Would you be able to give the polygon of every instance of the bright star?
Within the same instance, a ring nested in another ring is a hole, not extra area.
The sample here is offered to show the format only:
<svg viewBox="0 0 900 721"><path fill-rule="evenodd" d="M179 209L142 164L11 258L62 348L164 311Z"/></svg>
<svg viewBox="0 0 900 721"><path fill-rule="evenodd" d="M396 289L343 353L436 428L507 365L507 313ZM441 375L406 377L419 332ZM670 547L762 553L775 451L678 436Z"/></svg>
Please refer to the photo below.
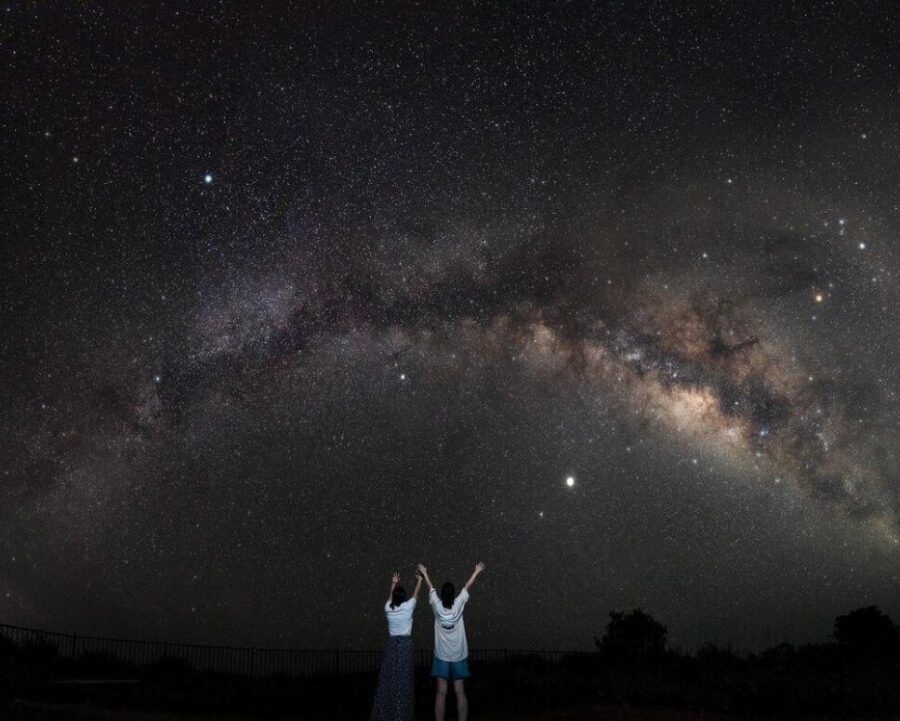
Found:
<svg viewBox="0 0 900 721"><path fill-rule="evenodd" d="M206 184L211 184L213 180L213 176L210 174L206 174L203 179Z"/></svg>
<svg viewBox="0 0 900 721"><path fill-rule="evenodd" d="M573 487L575 483L575 478L572 476L568 476L565 481L567 486L569 487Z"/></svg>

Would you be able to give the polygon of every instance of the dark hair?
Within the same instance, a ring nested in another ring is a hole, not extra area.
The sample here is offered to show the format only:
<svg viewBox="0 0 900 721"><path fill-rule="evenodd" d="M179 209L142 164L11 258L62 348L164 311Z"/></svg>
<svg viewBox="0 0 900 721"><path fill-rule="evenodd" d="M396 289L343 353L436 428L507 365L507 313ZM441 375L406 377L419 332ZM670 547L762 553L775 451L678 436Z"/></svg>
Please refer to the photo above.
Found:
<svg viewBox="0 0 900 721"><path fill-rule="evenodd" d="M392 592L391 602L390 604L391 608L395 608L403 603L407 600L407 594L404 588L400 585L396 586Z"/></svg>
<svg viewBox="0 0 900 721"><path fill-rule="evenodd" d="M453 583L449 582L445 582L441 587L440 598L444 607L448 609L452 608L455 597L455 588Z"/></svg>

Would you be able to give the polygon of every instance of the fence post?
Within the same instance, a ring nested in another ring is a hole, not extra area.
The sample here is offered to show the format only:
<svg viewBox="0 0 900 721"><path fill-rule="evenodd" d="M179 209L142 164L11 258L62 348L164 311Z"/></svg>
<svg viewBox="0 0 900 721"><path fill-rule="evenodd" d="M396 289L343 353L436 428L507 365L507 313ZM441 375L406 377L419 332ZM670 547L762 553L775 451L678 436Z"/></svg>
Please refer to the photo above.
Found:
<svg viewBox="0 0 900 721"><path fill-rule="evenodd" d="M77 655L77 647L78 635L73 633L72 637L71 652L71 656L74 661Z"/></svg>
<svg viewBox="0 0 900 721"><path fill-rule="evenodd" d="M250 678L254 678L255 664L255 656L256 650L254 646L250 650L250 670L249 672Z"/></svg>

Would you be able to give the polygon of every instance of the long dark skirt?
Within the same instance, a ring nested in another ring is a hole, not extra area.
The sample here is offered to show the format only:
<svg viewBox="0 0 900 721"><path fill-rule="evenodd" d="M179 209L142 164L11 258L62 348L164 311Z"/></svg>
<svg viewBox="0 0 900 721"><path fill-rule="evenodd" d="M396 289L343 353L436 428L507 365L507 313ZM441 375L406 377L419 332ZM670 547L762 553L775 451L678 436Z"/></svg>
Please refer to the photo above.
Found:
<svg viewBox="0 0 900 721"><path fill-rule="evenodd" d="M414 658L413 643L410 636L391 636L386 644L381 664L373 709L370 717L371 721L411 721L414 716Z"/></svg>

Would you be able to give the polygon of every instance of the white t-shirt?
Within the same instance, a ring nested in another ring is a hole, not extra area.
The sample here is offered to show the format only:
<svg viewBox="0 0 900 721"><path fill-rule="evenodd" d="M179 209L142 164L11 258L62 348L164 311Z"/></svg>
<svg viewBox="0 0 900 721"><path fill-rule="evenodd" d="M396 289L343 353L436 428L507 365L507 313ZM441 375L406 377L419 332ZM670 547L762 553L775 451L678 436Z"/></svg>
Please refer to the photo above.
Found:
<svg viewBox="0 0 900 721"><path fill-rule="evenodd" d="M450 609L444 606L436 590L432 588L429 594L429 602L433 610L435 619L434 628L434 651L435 657L441 660L450 662L461 661L468 657L468 649L463 616L463 609L469 598L468 590L463 588L456 597Z"/></svg>
<svg viewBox="0 0 900 721"><path fill-rule="evenodd" d="M413 614L416 604L416 598L414 597L391 609L390 601L385 603L385 613L387 618L389 634L391 636L397 636L410 635L412 630Z"/></svg>

